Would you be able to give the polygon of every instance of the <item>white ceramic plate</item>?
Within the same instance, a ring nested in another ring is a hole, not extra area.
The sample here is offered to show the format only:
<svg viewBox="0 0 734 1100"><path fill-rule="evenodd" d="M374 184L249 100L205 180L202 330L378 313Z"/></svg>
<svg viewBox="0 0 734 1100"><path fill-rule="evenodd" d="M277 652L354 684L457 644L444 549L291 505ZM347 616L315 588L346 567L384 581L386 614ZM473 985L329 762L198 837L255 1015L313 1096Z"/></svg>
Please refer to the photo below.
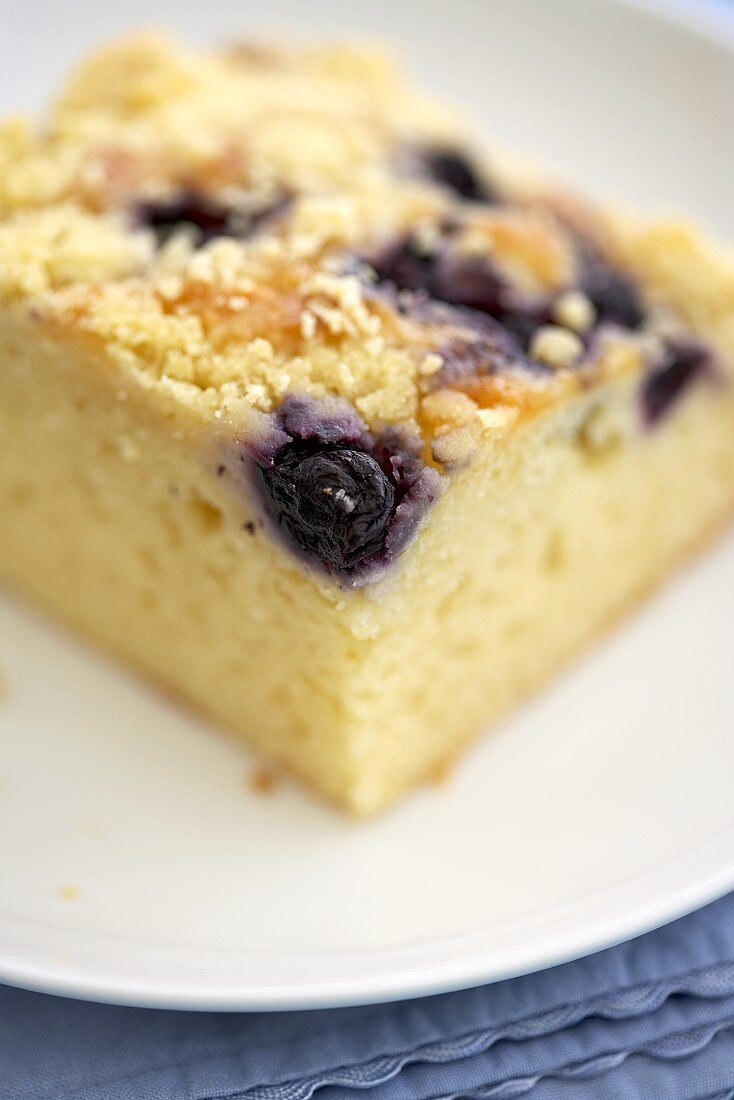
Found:
<svg viewBox="0 0 734 1100"><path fill-rule="evenodd" d="M557 963L658 925L734 887L734 680L734 538L680 576L641 614L468 755L446 787L421 791L384 818L365 825L350 824L286 784L269 796L253 793L246 780L253 763L237 749L12 602L0 603L0 663L7 686L0 714L0 980L77 996L142 1004L233 1009L323 1006L410 996L489 981ZM345 11L338 0L307 6L270 0L270 25L308 24L314 33L359 27L400 40L426 80L475 106L475 113L505 141L544 157L600 192L646 206L662 202L686 208L734 240L731 179L734 174L734 31L724 12L707 8L674 17L611 0L507 0L497 3L374 0ZM122 12L97 3L56 5L30 0L14 10L15 36L0 44L0 106L37 102L57 73L82 46L114 27L159 18L211 39L242 25L241 4L131 0Z"/></svg>

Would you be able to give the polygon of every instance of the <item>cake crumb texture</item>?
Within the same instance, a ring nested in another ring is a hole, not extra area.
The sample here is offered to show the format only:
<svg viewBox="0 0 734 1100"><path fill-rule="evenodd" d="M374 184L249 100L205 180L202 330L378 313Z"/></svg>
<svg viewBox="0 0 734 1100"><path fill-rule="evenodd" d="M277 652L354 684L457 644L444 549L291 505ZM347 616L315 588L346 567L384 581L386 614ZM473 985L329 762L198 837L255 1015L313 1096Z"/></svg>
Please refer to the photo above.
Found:
<svg viewBox="0 0 734 1100"><path fill-rule="evenodd" d="M734 261L683 220L645 224L623 213L596 209L497 150L480 148L451 113L414 91L381 53L353 46L289 47L242 43L199 55L159 36L141 35L114 44L82 63L41 126L13 118L0 128L0 578L260 751L266 763L249 783L269 790L272 766L284 765L327 798L359 816L375 813L419 781L431 781L484 726L529 694L690 554L734 513Z"/></svg>

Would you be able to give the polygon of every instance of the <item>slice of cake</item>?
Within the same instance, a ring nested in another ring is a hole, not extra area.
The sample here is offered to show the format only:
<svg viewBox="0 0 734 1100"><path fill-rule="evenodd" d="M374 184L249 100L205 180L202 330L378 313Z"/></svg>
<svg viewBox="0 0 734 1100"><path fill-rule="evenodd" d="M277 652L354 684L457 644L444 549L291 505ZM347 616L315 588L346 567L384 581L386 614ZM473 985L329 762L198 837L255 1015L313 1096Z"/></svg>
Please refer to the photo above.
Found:
<svg viewBox="0 0 734 1100"><path fill-rule="evenodd" d="M0 577L158 681L358 815L372 813L449 761L481 729L537 686L721 528L734 509L734 264L683 224L644 225L589 208L494 154L487 160L474 151L453 118L411 92L381 57L350 48L284 50L245 45L201 58L145 36L116 45L88 61L74 77L41 131L13 119L0 131Z"/></svg>

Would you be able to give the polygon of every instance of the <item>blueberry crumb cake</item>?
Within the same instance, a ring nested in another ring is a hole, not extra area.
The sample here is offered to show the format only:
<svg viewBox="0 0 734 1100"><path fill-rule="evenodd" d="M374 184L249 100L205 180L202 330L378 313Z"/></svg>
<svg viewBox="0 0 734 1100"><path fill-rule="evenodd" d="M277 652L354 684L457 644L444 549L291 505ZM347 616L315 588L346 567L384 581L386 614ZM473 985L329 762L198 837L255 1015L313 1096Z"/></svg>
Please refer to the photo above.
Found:
<svg viewBox="0 0 734 1100"><path fill-rule="evenodd" d="M71 79L42 129L11 118L0 129L0 578L148 673L354 814L372 814L449 761L483 727L532 690L720 528L734 510L734 261L682 222L641 223L588 205L499 152L479 153L452 114L414 93L380 54L341 46L285 50L245 43L199 57L153 35L118 42L86 61Z"/></svg>

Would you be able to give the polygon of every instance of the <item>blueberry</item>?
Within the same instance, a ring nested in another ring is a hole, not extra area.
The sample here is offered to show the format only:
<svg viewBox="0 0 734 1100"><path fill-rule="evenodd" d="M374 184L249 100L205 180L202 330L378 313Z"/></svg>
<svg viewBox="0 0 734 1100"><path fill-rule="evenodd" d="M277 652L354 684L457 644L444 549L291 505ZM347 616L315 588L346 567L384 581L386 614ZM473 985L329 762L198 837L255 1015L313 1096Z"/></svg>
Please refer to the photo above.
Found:
<svg viewBox="0 0 734 1100"><path fill-rule="evenodd" d="M410 235L399 239L370 260L379 282L391 284L399 290L425 290L433 297L436 263L435 255L419 250Z"/></svg>
<svg viewBox="0 0 734 1100"><path fill-rule="evenodd" d="M271 516L284 530L301 551L336 575L348 575L361 563L383 549L395 508L395 489L376 459L364 451L349 447L325 446L316 441L293 440L276 453L272 464L259 470L264 485L266 506Z"/></svg>
<svg viewBox="0 0 734 1100"><path fill-rule="evenodd" d="M283 195L263 209L253 212L229 207L200 192L188 189L167 200L155 203L144 203L138 207L137 220L140 225L152 229L156 236L159 247L165 244L173 233L184 227L194 228L197 233L197 243L202 244L221 236L244 238L251 234L266 220L282 213L290 200Z"/></svg>
<svg viewBox="0 0 734 1100"><path fill-rule="evenodd" d="M157 203L145 203L138 208L138 219L141 224L153 230L156 236L159 246L163 245L173 233L184 226L192 227L198 231L199 241L203 243L217 236L229 234L230 212L204 196L188 190L168 200Z"/></svg>
<svg viewBox="0 0 734 1100"><path fill-rule="evenodd" d="M644 418L648 425L654 425L664 416L696 378L711 371L712 362L710 353L706 347L696 341L690 340L670 340L666 343L664 359L650 372L643 385L641 397Z"/></svg>
<svg viewBox="0 0 734 1100"><path fill-rule="evenodd" d="M320 402L301 394L289 394L270 420L271 430L245 444L241 459L247 463L265 513L291 548L307 561L355 588L378 577L407 546L426 510L440 495L443 481L437 471L424 463L422 440L392 427L373 437L348 402L330 397Z"/></svg>
<svg viewBox="0 0 734 1100"><path fill-rule="evenodd" d="M507 310L502 317L502 322L504 326L515 338L525 353L529 350L534 335L538 328L551 321L550 312L547 307L537 306L539 307L522 309L518 308Z"/></svg>
<svg viewBox="0 0 734 1100"><path fill-rule="evenodd" d="M464 153L456 149L446 147L426 150L421 156L422 165L426 175L449 188L459 197L468 201L483 203L491 203L497 201L494 192Z"/></svg>
<svg viewBox="0 0 734 1100"><path fill-rule="evenodd" d="M379 281L390 283L399 290L424 291L433 299L455 305L464 306L494 315L502 312L502 297L506 286L486 257L460 257L444 246L428 254L418 248L410 235L400 239L371 262Z"/></svg>
<svg viewBox="0 0 734 1100"><path fill-rule="evenodd" d="M580 289L585 293L595 307L598 320L610 322L632 330L639 329L645 319L645 315L636 286L630 277L612 267L589 246L583 243L579 249L579 264L581 271Z"/></svg>
<svg viewBox="0 0 734 1100"><path fill-rule="evenodd" d="M461 257L448 250L437 256L433 279L433 296L450 304L471 308L501 319L505 309L506 284L487 257Z"/></svg>
<svg viewBox="0 0 734 1100"><path fill-rule="evenodd" d="M459 255L444 243L434 252L428 255L418 249L410 235L400 239L371 261L379 281L401 290L422 291L429 300L418 298L401 308L429 322L458 325L479 332L481 348L468 358L481 358L497 367L512 364L531 365L525 356L535 330L549 319L548 304L523 304L513 299L510 288L486 256L466 257ZM454 307L454 312L438 309L439 303ZM496 352L502 356L502 363L498 364Z"/></svg>
<svg viewBox="0 0 734 1100"><path fill-rule="evenodd" d="M479 314L472 315L473 311L457 310L452 326L453 332L439 350L444 365L433 380L439 385L459 383L469 377L480 377L514 370L519 368L532 373L549 373L552 369L530 358L526 353L518 336L509 328L490 317Z"/></svg>

